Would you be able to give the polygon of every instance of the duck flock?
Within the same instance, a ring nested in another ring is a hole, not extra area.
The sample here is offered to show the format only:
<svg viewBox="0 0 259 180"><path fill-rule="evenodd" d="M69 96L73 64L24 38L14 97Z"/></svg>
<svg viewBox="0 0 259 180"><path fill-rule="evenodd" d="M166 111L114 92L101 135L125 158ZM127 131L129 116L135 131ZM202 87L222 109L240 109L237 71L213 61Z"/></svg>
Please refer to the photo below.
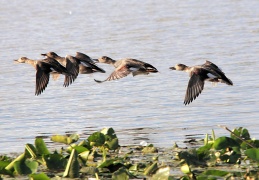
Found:
<svg viewBox="0 0 259 180"><path fill-rule="evenodd" d="M65 76L63 87L67 87L73 83L79 74L89 74L97 72L104 73L106 72L95 64L97 63L104 63L113 65L116 69L103 81L94 79L97 83L101 83L107 81L116 80L125 77L131 73L134 76L142 74L145 75L158 72L156 68L150 64L139 60L128 58L122 59L117 61L107 56L103 56L97 59L93 59L85 54L80 52L76 52L76 56L66 55L66 57L62 57L58 55L54 52L49 52L41 55L45 58L40 60L36 60L30 59L26 57L21 57L17 60L13 60L17 63L24 63L31 64L36 70L36 82L35 95L40 95L44 91L48 84L49 80L50 74L52 75L54 79L57 79L61 74ZM215 83L219 82L224 83L228 85L233 85L232 81L226 77L224 72L216 65L209 61L207 61L203 64L190 67L183 64L177 64L173 67L168 68L172 70L184 71L189 73L190 78L188 84L184 101L185 106L190 103L197 98L203 89L205 81L209 81Z"/></svg>

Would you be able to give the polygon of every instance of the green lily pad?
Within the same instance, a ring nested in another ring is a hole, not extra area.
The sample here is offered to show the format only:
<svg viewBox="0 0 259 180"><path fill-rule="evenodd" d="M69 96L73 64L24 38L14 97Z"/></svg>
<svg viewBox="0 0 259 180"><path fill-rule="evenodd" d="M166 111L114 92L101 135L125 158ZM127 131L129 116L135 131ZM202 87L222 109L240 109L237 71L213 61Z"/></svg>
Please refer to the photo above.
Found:
<svg viewBox="0 0 259 180"><path fill-rule="evenodd" d="M66 177L75 178L79 177L79 169L80 169L78 160L77 157L78 159L78 154L76 150L74 149L73 149L70 155L70 157L67 164L66 169L63 175L63 177Z"/></svg>
<svg viewBox="0 0 259 180"><path fill-rule="evenodd" d="M158 153L158 149L156 147L150 146L152 147L147 146L143 148L142 151L144 154L149 153Z"/></svg>
<svg viewBox="0 0 259 180"><path fill-rule="evenodd" d="M114 172L118 170L119 168L124 167L125 167L124 162L122 158L112 158L114 159L110 159L106 160L97 166L97 168L105 168L109 169L110 172Z"/></svg>
<svg viewBox="0 0 259 180"><path fill-rule="evenodd" d="M250 135L247 129L242 127L241 127L234 129L233 132L234 133L241 138L245 140L250 140L250 138L251 140ZM241 144L243 141L242 141L234 135L232 134L231 133L231 138L235 140L239 143Z"/></svg>
<svg viewBox="0 0 259 180"><path fill-rule="evenodd" d="M29 175L30 179L31 180L50 180L50 178L44 173L41 173L37 174L33 174Z"/></svg>
<svg viewBox="0 0 259 180"><path fill-rule="evenodd" d="M184 160L188 165L197 165L204 164L205 160L206 159L199 159L198 157L197 150L195 149L191 149L187 151L180 151L178 154L178 156L180 160Z"/></svg>
<svg viewBox="0 0 259 180"><path fill-rule="evenodd" d="M191 173L191 169L188 164L183 164L180 169L181 169L181 171L185 174L190 174Z"/></svg>
<svg viewBox="0 0 259 180"><path fill-rule="evenodd" d="M5 168L9 163L10 165L10 161L0 161L0 169L1 169Z"/></svg>
<svg viewBox="0 0 259 180"><path fill-rule="evenodd" d="M96 175L94 174L99 172L97 168L95 167L84 167L80 169L80 172L83 173L92 175Z"/></svg>
<svg viewBox="0 0 259 180"><path fill-rule="evenodd" d="M73 145L68 147L67 150L68 148L68 152L72 152L73 148L74 149L79 153L86 152L84 151L89 151L89 149L85 148L87 147L76 145L77 144L73 144Z"/></svg>
<svg viewBox="0 0 259 180"><path fill-rule="evenodd" d="M253 160L259 162L259 149L251 148L252 149L248 149L245 151L245 155L252 159Z"/></svg>
<svg viewBox="0 0 259 180"><path fill-rule="evenodd" d="M128 171L124 168L123 167L119 169L112 174L112 180L128 180L129 179L129 175Z"/></svg>
<svg viewBox="0 0 259 180"><path fill-rule="evenodd" d="M30 144L26 144L25 147L25 157L29 157L36 158L37 156L37 151L35 147L33 146L35 145Z"/></svg>
<svg viewBox="0 0 259 180"><path fill-rule="evenodd" d="M200 175L195 179L200 180L219 180L217 179L219 178L208 175L204 175L202 174ZM188 178L185 180L190 180L190 178Z"/></svg>
<svg viewBox="0 0 259 180"><path fill-rule="evenodd" d="M203 160L209 156L210 154L210 150L213 144L208 143L208 144L205 145L197 149L197 154L199 159L203 159Z"/></svg>
<svg viewBox="0 0 259 180"><path fill-rule="evenodd" d="M79 157L86 161L87 161L90 153L90 151L83 151L85 152L81 152L79 155Z"/></svg>
<svg viewBox="0 0 259 180"><path fill-rule="evenodd" d="M55 153L53 154L51 154L43 155L43 158L46 163L47 168L51 170L57 170L64 169L67 161L61 154Z"/></svg>
<svg viewBox="0 0 259 180"><path fill-rule="evenodd" d="M246 140L246 142L242 142L241 144L241 148L244 150L251 148L254 148L252 147L247 143L249 143L254 146L254 147L259 148L259 140Z"/></svg>
<svg viewBox="0 0 259 180"><path fill-rule="evenodd" d="M13 169L14 167L14 163L17 161L24 161L25 159L25 153L24 153L20 155L16 158L4 168L9 171Z"/></svg>
<svg viewBox="0 0 259 180"><path fill-rule="evenodd" d="M107 146L109 150L115 150L119 148L119 145L118 138L115 138L109 141L106 141L105 143Z"/></svg>
<svg viewBox="0 0 259 180"><path fill-rule="evenodd" d="M217 150L225 149L229 147L236 147L234 146L238 147L240 146L238 142L235 140L231 138L223 136L224 137L220 137L216 139L213 145L213 148Z"/></svg>
<svg viewBox="0 0 259 180"><path fill-rule="evenodd" d="M50 154L50 153L43 139L41 138L36 138L35 141L35 146L38 154L42 155L46 154Z"/></svg>
<svg viewBox="0 0 259 180"><path fill-rule="evenodd" d="M201 174L208 175L216 176L223 177L225 176L230 173L226 171L216 170L207 170Z"/></svg>
<svg viewBox="0 0 259 180"><path fill-rule="evenodd" d="M72 142L77 142L78 141L80 137L79 134L72 134L68 137L70 138L74 141Z"/></svg>
<svg viewBox="0 0 259 180"><path fill-rule="evenodd" d="M174 177L170 176L170 167L168 166L164 167L160 167L152 177L153 180L172 180L173 178Z"/></svg>
<svg viewBox="0 0 259 180"><path fill-rule="evenodd" d="M154 162L153 164L146 168L143 174L146 175L151 175L158 169L158 165L157 162Z"/></svg>
<svg viewBox="0 0 259 180"><path fill-rule="evenodd" d="M106 166L106 168L110 166L111 165L117 164L120 163L123 165L122 161L120 160L122 159L116 158L112 159L110 159L103 162L96 167L101 168L105 168Z"/></svg>
<svg viewBox="0 0 259 180"><path fill-rule="evenodd" d="M78 141L79 137L79 135L75 134L73 134L69 136L63 135L55 135L51 136L51 139L52 141L66 144L70 144Z"/></svg>
<svg viewBox="0 0 259 180"><path fill-rule="evenodd" d="M0 174L3 174L12 176L12 172L9 170L4 169L11 163L8 159L8 161L0 161Z"/></svg>
<svg viewBox="0 0 259 180"><path fill-rule="evenodd" d="M27 159L24 161L16 161L14 164L14 166L15 172L21 175L22 174L31 174L36 172L38 167L38 162L34 160Z"/></svg>
<svg viewBox="0 0 259 180"><path fill-rule="evenodd" d="M131 165L129 169L129 171L137 171L138 169L138 164L133 164L135 165Z"/></svg>
<svg viewBox="0 0 259 180"><path fill-rule="evenodd" d="M78 146L82 146L90 150L92 147L90 146L90 142L86 140L84 140L80 142L79 141Z"/></svg>
<svg viewBox="0 0 259 180"><path fill-rule="evenodd" d="M91 146L103 146L105 142L105 136L104 134L99 132L96 132L94 133L88 137L88 141L89 141Z"/></svg>
<svg viewBox="0 0 259 180"><path fill-rule="evenodd" d="M109 137L111 139L117 138L117 137L113 128L103 128L101 131L102 134L107 135L106 137Z"/></svg>

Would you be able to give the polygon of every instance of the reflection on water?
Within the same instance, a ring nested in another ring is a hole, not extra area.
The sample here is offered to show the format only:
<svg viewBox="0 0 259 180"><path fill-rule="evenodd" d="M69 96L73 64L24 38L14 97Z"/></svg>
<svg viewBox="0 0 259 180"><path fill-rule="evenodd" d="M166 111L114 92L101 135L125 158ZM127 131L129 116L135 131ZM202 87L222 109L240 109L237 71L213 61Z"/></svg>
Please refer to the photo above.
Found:
<svg viewBox="0 0 259 180"><path fill-rule="evenodd" d="M83 138L94 132L106 127L114 127L122 145L138 144L143 140L161 147L170 147L176 142L182 145L186 135L202 134L198 138L214 129L217 135L230 134L216 126L220 124L225 125L231 129L238 126L248 127L252 137L258 138L259 134L257 130L259 113L258 79L259 11L259 1L216 1L209 4L205 1L145 1L141 2L135 1L124 2L113 0L108 2L68 1L34 1L30 0L20 1L16 0L12 1L3 0L0 2L1 18L0 41L1 45L0 98L1 137L0 144L0 152L23 151L24 143L33 143L35 136L48 137L54 134L79 133ZM110 65L100 64L107 72L106 74L80 75L70 87L64 89L62 77L57 82L51 79L45 91L39 96L34 96L35 80L35 71L31 66L24 64L13 64L13 60L21 56L37 59L41 58L40 54L50 51L54 51L63 56L67 54L74 55L76 51L80 51L94 58L106 55L116 59L127 57L135 58L149 63L155 66L161 73L145 76L127 77L117 81L100 84L95 83L93 79L104 79L113 69ZM195 101L188 106L182 105L189 76L181 72L170 71L168 68L178 63L184 63L188 65L202 64L207 58L222 68L226 74L234 83L233 88L220 83L216 88L207 83L203 92Z"/></svg>

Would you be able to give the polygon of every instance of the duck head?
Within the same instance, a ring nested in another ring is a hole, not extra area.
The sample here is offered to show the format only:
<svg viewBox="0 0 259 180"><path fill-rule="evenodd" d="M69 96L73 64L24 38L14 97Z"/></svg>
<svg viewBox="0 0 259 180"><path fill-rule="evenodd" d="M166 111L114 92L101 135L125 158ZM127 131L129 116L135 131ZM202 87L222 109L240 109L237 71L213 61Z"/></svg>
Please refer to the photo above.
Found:
<svg viewBox="0 0 259 180"><path fill-rule="evenodd" d="M180 71L185 71L187 68L187 66L183 64L176 64L175 66L168 68L170 69Z"/></svg>
<svg viewBox="0 0 259 180"><path fill-rule="evenodd" d="M46 56L51 58L55 58L59 56L54 52L47 52L49 53L41 54L42 56Z"/></svg>
<svg viewBox="0 0 259 180"><path fill-rule="evenodd" d="M114 60L109 57L105 56L103 56L99 58L98 57L97 62L102 63L110 64L114 63Z"/></svg>
<svg viewBox="0 0 259 180"><path fill-rule="evenodd" d="M26 59L27 60L29 59L26 57L21 57L18 59L13 61L17 64L18 63L25 63Z"/></svg>

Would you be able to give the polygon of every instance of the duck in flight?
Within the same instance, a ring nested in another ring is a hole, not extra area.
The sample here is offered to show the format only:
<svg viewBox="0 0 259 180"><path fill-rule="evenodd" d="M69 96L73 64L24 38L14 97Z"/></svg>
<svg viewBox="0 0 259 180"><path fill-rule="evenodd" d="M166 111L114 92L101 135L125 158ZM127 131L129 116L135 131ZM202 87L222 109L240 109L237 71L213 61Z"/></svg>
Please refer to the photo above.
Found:
<svg viewBox="0 0 259 180"><path fill-rule="evenodd" d="M169 68L173 70L184 71L188 73L190 77L185 96L184 103L186 105L190 103L197 98L202 91L203 90L205 81L209 81L214 83L218 83L219 82L224 83L228 85L233 85L233 83L230 79L226 77L224 72L216 65L210 61L206 61L204 64L190 67L183 64L177 64L173 67Z"/></svg>
<svg viewBox="0 0 259 180"><path fill-rule="evenodd" d="M73 74L72 76L65 76L64 86L67 87L76 79L79 73L82 74L88 74L96 72L100 72L105 73L105 71L97 66L95 64L94 60L92 59L88 56L82 53L78 52L77 52L75 57L73 56L67 55L66 57L62 57L58 55L54 52L49 52L45 54L40 54L43 55L43 56L52 58L56 60L64 66L69 72Z"/></svg>
<svg viewBox="0 0 259 180"><path fill-rule="evenodd" d="M14 60L16 64L17 63L22 63L31 64L36 70L36 82L35 95L39 95L44 91L48 84L49 80L50 73L55 73L62 74L66 76L71 76L71 72L70 74L67 69L60 64L59 62L54 59L50 58L46 58L42 60L36 60L30 59L26 57L21 57L17 60Z"/></svg>
<svg viewBox="0 0 259 180"><path fill-rule="evenodd" d="M107 81L116 80L125 77L131 73L134 76L142 74L144 74L146 75L150 73L154 73L158 72L158 70L150 64L144 62L139 60L129 58L118 60L117 61L112 59L111 58L106 56L102 56L102 57L98 59L99 64L100 63L104 63L113 65L115 68L115 70L111 73L109 77L102 81L98 80L95 79L96 82L101 83Z"/></svg>
<svg viewBox="0 0 259 180"><path fill-rule="evenodd" d="M83 64L80 64L79 67L79 73L82 74L89 74L97 72L105 73L106 71L96 65L97 59L93 59L88 56L85 54L80 52L76 52L75 58L79 59Z"/></svg>

